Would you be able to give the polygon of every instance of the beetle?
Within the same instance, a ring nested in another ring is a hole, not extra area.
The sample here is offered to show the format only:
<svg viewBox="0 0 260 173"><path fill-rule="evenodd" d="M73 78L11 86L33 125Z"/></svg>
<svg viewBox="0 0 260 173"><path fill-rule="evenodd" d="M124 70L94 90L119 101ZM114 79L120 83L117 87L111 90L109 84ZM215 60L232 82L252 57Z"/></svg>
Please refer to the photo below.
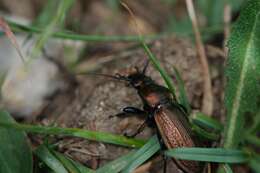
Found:
<svg viewBox="0 0 260 173"><path fill-rule="evenodd" d="M181 147L194 147L198 145L193 138L189 122L187 118L186 113L182 106L178 103L176 99L172 94L169 89L156 83L153 79L145 74L146 70L148 66L148 60L145 66L141 72L136 66L134 71L126 75L122 75L118 73L114 76L111 75L99 74L100 75L113 78L122 81L126 81L128 85L136 89L137 92L143 103L143 110L135 107L125 107L121 113L116 115L119 116L127 114L138 115L145 115L146 119L137 130L133 135L124 134L129 137L133 137L140 133L146 125L147 125L156 129L158 133L157 133L160 143L163 148L171 149ZM199 163L195 161L179 160L173 158L173 160L180 169L186 173L194 173L199 171L200 167ZM164 172L166 172L166 163L164 167Z"/></svg>

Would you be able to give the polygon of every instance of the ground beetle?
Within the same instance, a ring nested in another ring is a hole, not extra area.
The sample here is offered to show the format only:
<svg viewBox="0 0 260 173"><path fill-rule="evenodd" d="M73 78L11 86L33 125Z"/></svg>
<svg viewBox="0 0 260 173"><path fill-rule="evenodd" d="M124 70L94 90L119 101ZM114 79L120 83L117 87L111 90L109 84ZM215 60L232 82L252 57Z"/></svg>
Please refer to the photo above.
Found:
<svg viewBox="0 0 260 173"><path fill-rule="evenodd" d="M105 75L105 76L114 78L114 79L126 81L131 87L135 88L143 103L143 110L133 107L125 107L122 112L118 114L118 116L126 114L141 115L145 115L145 121L138 129L135 133L131 135L126 134L131 137L135 136L142 131L146 124L147 125L156 128L158 132L157 134L164 147L171 149L179 147L193 147L197 146L193 138L189 123L183 107L179 105L169 89L163 86L159 85L148 76L144 74L148 65L148 62L142 71L140 71L135 67L135 71L125 76L120 74L116 74L115 76ZM181 160L173 159L179 168L186 173L194 173L199 171L200 167L198 162L194 161ZM164 170L166 173L166 165Z"/></svg>

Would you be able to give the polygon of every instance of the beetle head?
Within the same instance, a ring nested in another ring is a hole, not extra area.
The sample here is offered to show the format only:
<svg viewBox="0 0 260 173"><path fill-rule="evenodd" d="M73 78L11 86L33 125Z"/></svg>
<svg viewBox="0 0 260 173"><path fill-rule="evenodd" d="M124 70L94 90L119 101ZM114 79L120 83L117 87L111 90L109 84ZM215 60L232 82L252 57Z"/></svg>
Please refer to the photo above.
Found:
<svg viewBox="0 0 260 173"><path fill-rule="evenodd" d="M114 75L101 74L95 73L87 73L89 74L102 76L112 78L121 81L126 81L128 85L133 87L137 89L138 89L142 86L149 84L152 80L151 78L145 75L145 73L147 69L149 62L148 60L141 72L138 68L138 67L133 68L129 69L128 70L125 74L117 73Z"/></svg>
<svg viewBox="0 0 260 173"><path fill-rule="evenodd" d="M148 62L150 61L147 61L142 71L140 71L136 66L134 69L127 73L127 75L116 74L116 77L117 79L127 81L129 85L137 89L151 82L152 80L151 78L145 75L146 70L148 66Z"/></svg>

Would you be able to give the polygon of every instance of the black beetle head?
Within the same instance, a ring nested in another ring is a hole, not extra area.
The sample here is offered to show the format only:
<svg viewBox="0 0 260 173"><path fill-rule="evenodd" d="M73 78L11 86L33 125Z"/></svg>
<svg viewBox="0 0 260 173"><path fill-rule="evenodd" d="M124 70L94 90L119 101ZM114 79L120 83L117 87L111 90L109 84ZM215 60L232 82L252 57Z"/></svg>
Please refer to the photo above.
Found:
<svg viewBox="0 0 260 173"><path fill-rule="evenodd" d="M123 80L128 82L129 85L133 87L138 89L139 88L142 86L147 84L151 82L152 80L151 78L145 75L145 70L146 72L147 64L142 71L138 71L140 70L136 67L135 66L135 70L130 73L129 73L126 75L125 76L120 74L116 74L116 78L119 80Z"/></svg>
<svg viewBox="0 0 260 173"><path fill-rule="evenodd" d="M145 73L149 63L149 61L147 61L144 67L141 72L136 66L133 71L133 69L128 69L131 71L124 75L117 73L114 75L101 74L93 73L91 74L102 76L111 78L122 81L126 81L128 84L129 85L133 87L138 89L139 88L142 86L149 84L152 80L151 78L145 75Z"/></svg>

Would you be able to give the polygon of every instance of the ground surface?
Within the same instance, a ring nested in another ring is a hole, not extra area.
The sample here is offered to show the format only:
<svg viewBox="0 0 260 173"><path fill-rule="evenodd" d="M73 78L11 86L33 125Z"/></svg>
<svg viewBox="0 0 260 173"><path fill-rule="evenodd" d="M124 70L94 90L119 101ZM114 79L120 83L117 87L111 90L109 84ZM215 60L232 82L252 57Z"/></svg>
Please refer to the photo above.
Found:
<svg viewBox="0 0 260 173"><path fill-rule="evenodd" d="M78 86L73 86L66 91L62 91L51 99L50 105L45 108L37 122L45 125L50 123L55 120L58 126L67 127L74 127L92 130L110 132L116 134L121 134L125 132L133 132L143 121L137 117L125 118L111 117L119 112L123 107L130 106L142 107L141 102L135 90L126 86L125 84L111 79L98 76L88 75L86 76L75 76L78 82ZM165 69L173 78L173 66L177 67L184 81L188 96L194 111L200 110L202 94L202 77L196 51L188 40L173 37L171 38L159 40L151 43L152 50L159 59ZM112 160L129 151L129 149L121 147L78 139L65 137L67 138L58 138L61 142L59 149L68 155L94 168L107 162ZM142 68L147 57L141 48L135 48L132 50L127 50L111 56L102 57L98 57L99 61L94 62L106 62L95 66L102 68L97 68L96 72L106 74L124 73L135 66ZM214 49L209 49L213 52L208 56L211 64L213 76L212 80L214 93L214 115L219 116L222 114L220 106L221 102L222 78L221 73L217 70L222 66L223 58L216 51L214 54ZM159 83L163 85L163 81L158 72L150 64L147 74ZM147 139L154 133L152 129L148 128L136 138L140 138ZM159 168L163 164L159 163L156 168L151 168L149 172L157 172ZM91 64L92 58L85 64Z"/></svg>
<svg viewBox="0 0 260 173"><path fill-rule="evenodd" d="M57 126L66 127L74 127L91 130L102 131L118 134L122 134L125 132L133 132L143 121L137 117L125 118L111 117L119 112L126 106L131 106L142 107L142 104L135 90L128 87L123 83L111 79L93 75L79 76L75 76L70 73L69 78L77 81L77 85L71 84L71 80L68 80L68 72L64 73L64 69L60 72L66 77L65 81L69 86L53 95L49 100L47 105L43 110L38 112L36 117L33 121L34 124L39 124L48 125L54 122ZM170 34L164 38L149 43L153 52L157 57L163 66L175 81L173 71L173 65L177 68L184 82L190 103L194 112L201 110L201 105L203 93L203 87L202 69L197 54L194 43L186 38L174 36ZM114 10L107 5L104 1L92 1L78 0L72 8L66 19L66 29L82 34L119 35L136 35L136 28L128 12L120 6L119 11ZM90 71L98 73L107 74L124 73L135 66L142 68L147 58L141 47L135 43L115 43L107 42L105 43L84 43L82 47L84 47L83 60L79 64L74 71L78 72L83 71ZM94 169L130 151L130 149L122 147L79 139L66 137L53 137L53 140L60 143L59 150L74 159ZM133 10L139 25L142 34L160 33L166 31L170 20L173 15L177 18L181 18L186 13L185 4L181 1L172 6L157 0L144 0L142 1L127 1L128 6ZM214 97L214 109L213 116L221 120L224 114L223 105L223 90L224 82L223 78L224 60L223 50L210 46L206 46L206 52L208 58ZM43 7L45 1L41 0L24 0L21 2L17 0L0 0L0 8L8 12L13 15L25 17L30 20L34 20ZM162 172L162 158L154 158L152 167L148 166L143 172L155 173ZM160 84L164 86L164 81L150 63L147 74ZM146 128L144 132L136 137L147 139L154 134L153 129ZM41 136L34 135L31 137L33 146L42 143ZM66 53L60 50L60 54L55 58L62 62L67 67L62 58ZM174 164L170 161L168 172L172 172L176 171Z"/></svg>

